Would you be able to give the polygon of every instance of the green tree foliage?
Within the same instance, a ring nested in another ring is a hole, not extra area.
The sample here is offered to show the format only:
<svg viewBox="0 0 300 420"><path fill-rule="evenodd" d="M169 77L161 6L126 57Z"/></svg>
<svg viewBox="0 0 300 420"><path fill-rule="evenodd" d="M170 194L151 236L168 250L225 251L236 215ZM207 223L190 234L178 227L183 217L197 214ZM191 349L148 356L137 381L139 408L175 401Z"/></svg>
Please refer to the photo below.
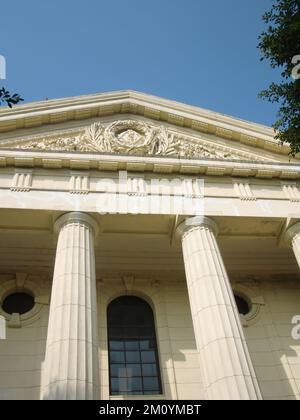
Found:
<svg viewBox="0 0 300 420"><path fill-rule="evenodd" d="M278 119L273 125L276 132L275 138L283 142L288 142L291 147L291 154L294 155L300 151L300 66L296 64L300 62L300 0L275 0L271 10L263 14L263 19L268 28L260 35L258 48L260 49L262 56L261 60L265 59L269 60L272 68L280 68L282 79L280 83L271 83L268 89L261 92L260 97L264 98L271 102L275 102L279 103Z"/></svg>
<svg viewBox="0 0 300 420"><path fill-rule="evenodd" d="M4 104L3 103L7 104L11 109L12 107L12 106L18 103L24 99L18 94L12 94L3 87L0 87L0 105Z"/></svg>

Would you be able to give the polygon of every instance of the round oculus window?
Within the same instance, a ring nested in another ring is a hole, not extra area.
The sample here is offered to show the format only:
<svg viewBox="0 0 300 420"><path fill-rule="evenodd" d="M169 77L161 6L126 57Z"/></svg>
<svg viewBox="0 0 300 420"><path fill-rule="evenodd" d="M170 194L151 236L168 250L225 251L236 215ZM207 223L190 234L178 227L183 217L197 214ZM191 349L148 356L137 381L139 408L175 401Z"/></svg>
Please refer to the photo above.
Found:
<svg viewBox="0 0 300 420"><path fill-rule="evenodd" d="M21 315L28 312L33 308L35 303L34 301L34 297L28 293L24 292L16 292L7 296L4 300L2 304L2 310L9 314L18 313Z"/></svg>
<svg viewBox="0 0 300 420"><path fill-rule="evenodd" d="M234 295L236 303L238 310L239 313L243 315L247 315L250 311L250 306L246 299L242 298L241 296L235 295Z"/></svg>

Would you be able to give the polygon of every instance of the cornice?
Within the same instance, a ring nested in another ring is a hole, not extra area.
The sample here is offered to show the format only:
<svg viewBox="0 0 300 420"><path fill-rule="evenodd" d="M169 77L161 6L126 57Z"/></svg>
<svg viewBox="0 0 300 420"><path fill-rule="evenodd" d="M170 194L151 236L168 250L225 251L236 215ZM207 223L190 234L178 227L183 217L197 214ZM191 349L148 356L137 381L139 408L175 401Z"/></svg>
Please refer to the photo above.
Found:
<svg viewBox="0 0 300 420"><path fill-rule="evenodd" d="M259 163L233 160L197 159L155 157L149 156L132 156L116 154L83 153L75 152L52 152L24 151L13 149L0 149L0 167L22 167L33 168L89 170L115 171L125 170L133 172L149 172L169 174L193 174L215 176L253 177L263 179L270 179L275 178L293 180L300 179L300 169L299 164L271 163L267 162Z"/></svg>
<svg viewBox="0 0 300 420"><path fill-rule="evenodd" d="M0 133L10 132L16 130L74 121L119 114L128 114L139 115L156 121L167 122L173 125L192 129L196 131L215 135L219 137L236 141L241 143L287 156L290 150L288 144L280 145L274 138L274 132L271 128L200 108L146 94L130 91L119 91L113 92L44 101L17 106L11 110L6 108L0 109Z"/></svg>

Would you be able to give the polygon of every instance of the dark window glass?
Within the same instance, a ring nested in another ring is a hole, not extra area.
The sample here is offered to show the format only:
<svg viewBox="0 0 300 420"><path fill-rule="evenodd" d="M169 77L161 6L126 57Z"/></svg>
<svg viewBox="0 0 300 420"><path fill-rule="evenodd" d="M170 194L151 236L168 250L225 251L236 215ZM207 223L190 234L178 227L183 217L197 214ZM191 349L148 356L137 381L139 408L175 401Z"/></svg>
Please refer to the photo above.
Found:
<svg viewBox="0 0 300 420"><path fill-rule="evenodd" d="M128 380L128 385L129 391L134 391L141 392L142 386L142 378L140 377L134 377L129 379Z"/></svg>
<svg viewBox="0 0 300 420"><path fill-rule="evenodd" d="M143 364L142 366L142 370L143 376L156 376L156 364Z"/></svg>
<svg viewBox="0 0 300 420"><path fill-rule="evenodd" d="M127 377L130 377L128 378L135 376L142 376L141 371L141 364L127 364L126 370L127 372Z"/></svg>
<svg viewBox="0 0 300 420"><path fill-rule="evenodd" d="M23 314L29 311L33 308L34 304L34 297L27 293L22 293L20 292L11 294L5 298L2 305L2 309L7 313L9 314L16 313Z"/></svg>
<svg viewBox="0 0 300 420"><path fill-rule="evenodd" d="M137 350L138 352L139 348L139 343L136 341L126 341L125 344L125 349L128 350Z"/></svg>
<svg viewBox="0 0 300 420"><path fill-rule="evenodd" d="M155 349L154 341L152 340L142 340L144 341L140 341L140 349L142 350L146 350Z"/></svg>
<svg viewBox="0 0 300 420"><path fill-rule="evenodd" d="M113 363L111 367L111 376L114 377L118 378L119 377L126 376L126 371L125 373L124 365L122 364L117 364Z"/></svg>
<svg viewBox="0 0 300 420"><path fill-rule="evenodd" d="M234 295L237 307L240 314L245 315L249 313L250 311L250 307L247 301L243 298L237 295Z"/></svg>
<svg viewBox="0 0 300 420"><path fill-rule="evenodd" d="M126 351L126 363L140 363L140 352L138 351Z"/></svg>
<svg viewBox="0 0 300 420"><path fill-rule="evenodd" d="M112 363L124 363L125 361L125 356L123 351L111 351L110 354L110 358Z"/></svg>
<svg viewBox="0 0 300 420"><path fill-rule="evenodd" d="M143 379L144 385L144 389L147 391L152 391L156 389L158 385L157 378L155 377L144 377Z"/></svg>
<svg viewBox="0 0 300 420"><path fill-rule="evenodd" d="M159 372L156 338L153 314L152 310L148 304L143 300L133 296L123 296L112 301L109 306L107 315L108 321L108 335L110 378L110 391L112 395L140 395L161 394L161 383Z"/></svg>
<svg viewBox="0 0 300 420"><path fill-rule="evenodd" d="M151 363L155 362L155 352L153 351L142 351L141 354L141 358L143 363Z"/></svg>
<svg viewBox="0 0 300 420"><path fill-rule="evenodd" d="M111 378L110 381L110 385L112 393L116 392L119 388L118 383L118 379L116 378Z"/></svg>
<svg viewBox="0 0 300 420"><path fill-rule="evenodd" d="M111 341L110 344L110 350L123 350L124 348L124 343L121 341Z"/></svg>

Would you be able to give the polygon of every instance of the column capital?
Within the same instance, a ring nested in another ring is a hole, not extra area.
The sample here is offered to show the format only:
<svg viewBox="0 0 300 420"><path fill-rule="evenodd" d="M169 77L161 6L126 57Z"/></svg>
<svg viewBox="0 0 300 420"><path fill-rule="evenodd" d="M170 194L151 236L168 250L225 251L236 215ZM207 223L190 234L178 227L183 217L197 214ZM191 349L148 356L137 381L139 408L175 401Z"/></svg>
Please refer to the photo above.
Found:
<svg viewBox="0 0 300 420"><path fill-rule="evenodd" d="M295 237L299 234L300 234L300 221L298 221L287 229L284 235L285 240L290 244Z"/></svg>
<svg viewBox="0 0 300 420"><path fill-rule="evenodd" d="M212 219L208 217L204 216L195 216L186 219L177 226L176 231L176 235L180 236L182 238L188 231L193 230L196 228L205 227L212 231L216 236L218 233L218 227L216 222Z"/></svg>
<svg viewBox="0 0 300 420"><path fill-rule="evenodd" d="M87 214L82 212L68 212L57 218L54 224L54 230L57 234L60 230L65 224L76 223L82 223L88 225L93 231L95 235L97 235L99 228L97 221L94 218Z"/></svg>

